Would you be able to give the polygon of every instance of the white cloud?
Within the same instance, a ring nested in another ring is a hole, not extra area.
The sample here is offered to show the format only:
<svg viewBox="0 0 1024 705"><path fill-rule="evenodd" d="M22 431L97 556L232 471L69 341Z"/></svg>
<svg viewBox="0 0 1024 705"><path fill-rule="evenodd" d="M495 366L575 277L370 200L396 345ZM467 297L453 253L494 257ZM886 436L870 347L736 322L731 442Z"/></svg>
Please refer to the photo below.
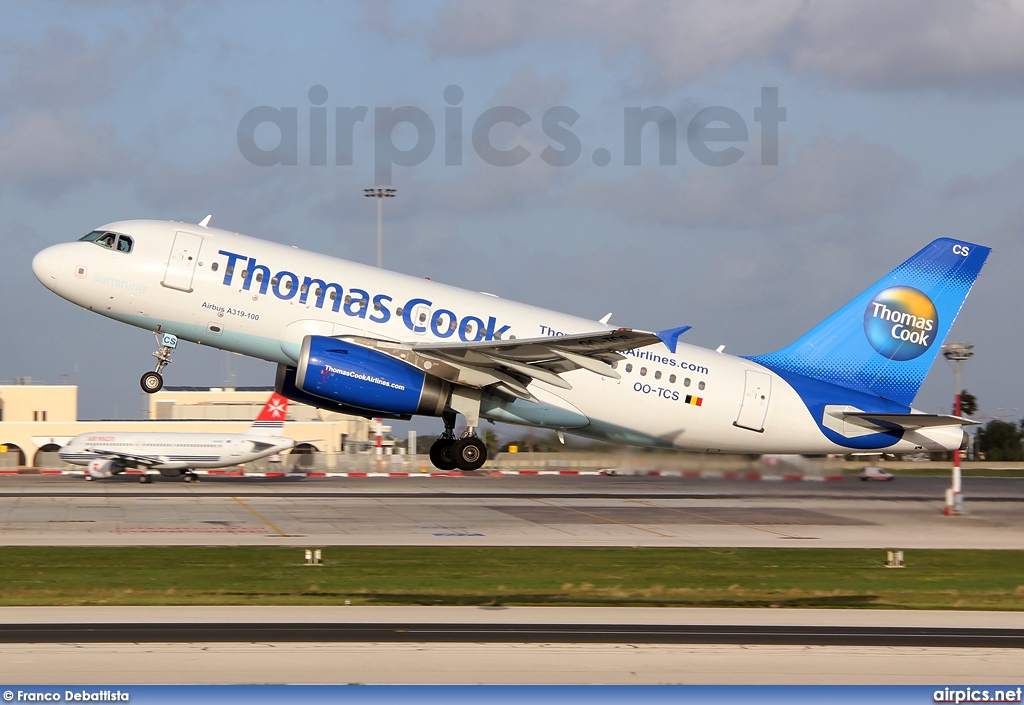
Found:
<svg viewBox="0 0 1024 705"><path fill-rule="evenodd" d="M639 221L685 226L703 225L733 227L768 228L808 223L834 216L867 218L893 203L901 189L917 177L917 168L884 145L865 144L854 138L842 141L820 138L776 166L763 166L748 157L728 167L694 169L681 174L672 167L649 168L632 178L621 181L590 181L580 186L571 199L577 205L605 210Z"/></svg>
<svg viewBox="0 0 1024 705"><path fill-rule="evenodd" d="M605 3L559 0L543 3L522 3L512 0L478 3L471 0L450 0L438 13L437 21L428 38L435 54L457 56L484 54L538 42L596 43L609 57L643 55L650 85L678 86L744 63L774 63L801 73L820 74L846 87L871 90L909 90L933 88L962 91L1020 91L1024 74L1024 5L1018 0L913 0L897 3L880 0L724 0L712 3L636 0Z"/></svg>
<svg viewBox="0 0 1024 705"><path fill-rule="evenodd" d="M6 188L14 188L30 192L50 192L111 178L117 181L127 181L132 177L124 172L131 165L141 161L137 153L133 159L129 159L127 151L117 140L112 126L90 124L80 114L39 110L28 110L15 115L0 131L0 183Z"/></svg>

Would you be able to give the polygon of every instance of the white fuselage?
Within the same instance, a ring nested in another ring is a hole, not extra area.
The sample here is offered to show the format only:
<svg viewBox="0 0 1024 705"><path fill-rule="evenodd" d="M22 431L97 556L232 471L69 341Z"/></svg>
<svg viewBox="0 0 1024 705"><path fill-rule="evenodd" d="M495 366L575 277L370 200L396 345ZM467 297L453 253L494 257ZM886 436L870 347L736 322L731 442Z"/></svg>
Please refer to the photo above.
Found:
<svg viewBox="0 0 1024 705"><path fill-rule="evenodd" d="M291 448L295 444L291 438L268 436L255 437L242 434L147 432L92 432L78 435L58 451L60 456L67 463L85 466L98 459L117 455L126 458L149 458L151 463L126 461L129 466L150 467L157 470L179 470L220 468L250 462Z"/></svg>
<svg viewBox="0 0 1024 705"><path fill-rule="evenodd" d="M48 288L67 299L102 315L149 330L170 332L186 340L294 366L305 335L357 335L406 342L552 337L612 328L593 321L216 229L189 224L154 221L125 221L100 228L130 235L135 241L132 253L119 252L90 242L74 242L45 249L34 261L35 273ZM819 453L852 452L826 438L796 391L780 376L753 361L681 343L673 354L662 344L631 351L615 366L622 379L611 379L582 369L563 374L570 391L534 380L529 389L539 400L563 413L533 414L530 402L485 401L480 415L495 420L562 429L582 436L630 444L742 453ZM895 452L955 449L963 436L958 427L908 433L884 450ZM761 389L751 390L751 380L760 380ZM175 243L190 243L188 253ZM355 305L368 298L369 306Z"/></svg>

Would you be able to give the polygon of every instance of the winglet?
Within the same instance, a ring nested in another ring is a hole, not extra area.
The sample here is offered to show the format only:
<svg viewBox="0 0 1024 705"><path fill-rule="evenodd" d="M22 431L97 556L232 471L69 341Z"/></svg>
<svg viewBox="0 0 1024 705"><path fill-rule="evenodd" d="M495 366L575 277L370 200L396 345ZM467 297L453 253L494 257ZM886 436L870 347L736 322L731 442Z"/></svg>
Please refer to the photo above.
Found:
<svg viewBox="0 0 1024 705"><path fill-rule="evenodd" d="M212 218L212 215L208 215L198 224L202 227L208 227L209 224Z"/></svg>
<svg viewBox="0 0 1024 705"><path fill-rule="evenodd" d="M691 329L691 326L683 326L655 332L655 334L666 346L670 352L675 353L679 336Z"/></svg>

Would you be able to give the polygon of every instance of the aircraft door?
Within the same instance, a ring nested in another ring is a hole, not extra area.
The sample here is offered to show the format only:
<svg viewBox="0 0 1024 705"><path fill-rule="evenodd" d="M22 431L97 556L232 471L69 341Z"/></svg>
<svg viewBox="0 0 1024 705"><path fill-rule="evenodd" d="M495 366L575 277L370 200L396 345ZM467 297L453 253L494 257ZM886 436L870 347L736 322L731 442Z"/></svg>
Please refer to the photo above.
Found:
<svg viewBox="0 0 1024 705"><path fill-rule="evenodd" d="M763 372L748 369L745 374L745 383L743 399L738 417L734 424L739 427L759 432L764 431L764 423L770 399L771 376Z"/></svg>
<svg viewBox="0 0 1024 705"><path fill-rule="evenodd" d="M194 273L198 260L199 253L203 240L201 236L185 232L177 232L171 250L162 284L167 287L191 293Z"/></svg>

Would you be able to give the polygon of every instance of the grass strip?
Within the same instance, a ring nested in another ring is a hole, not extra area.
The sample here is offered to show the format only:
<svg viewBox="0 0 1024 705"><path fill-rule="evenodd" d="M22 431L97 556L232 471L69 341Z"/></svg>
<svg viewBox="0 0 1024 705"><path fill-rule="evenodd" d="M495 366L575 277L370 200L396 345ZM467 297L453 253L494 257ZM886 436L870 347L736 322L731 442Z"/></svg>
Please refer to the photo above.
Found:
<svg viewBox="0 0 1024 705"><path fill-rule="evenodd" d="M885 551L854 549L758 549L494 547L388 547L324 547L322 567L305 566L303 549L291 547L0 547L0 605L339 605L543 605L753 607L1008 610L1024 610L1024 551L907 550L905 569L884 568Z"/></svg>

